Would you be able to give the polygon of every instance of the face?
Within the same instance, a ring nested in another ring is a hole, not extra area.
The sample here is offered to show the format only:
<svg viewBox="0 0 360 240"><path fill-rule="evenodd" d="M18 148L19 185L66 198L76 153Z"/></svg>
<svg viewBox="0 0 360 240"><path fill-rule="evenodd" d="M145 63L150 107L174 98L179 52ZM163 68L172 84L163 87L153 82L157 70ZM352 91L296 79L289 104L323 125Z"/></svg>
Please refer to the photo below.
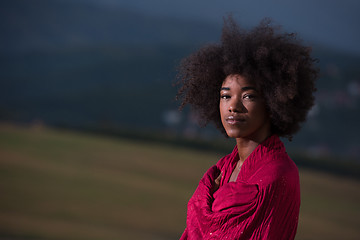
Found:
<svg viewBox="0 0 360 240"><path fill-rule="evenodd" d="M267 138L270 134L270 120L266 109L264 100L253 84L245 78L240 75L229 75L223 82L220 92L220 112L222 123L228 136L232 138L244 138L260 142Z"/></svg>

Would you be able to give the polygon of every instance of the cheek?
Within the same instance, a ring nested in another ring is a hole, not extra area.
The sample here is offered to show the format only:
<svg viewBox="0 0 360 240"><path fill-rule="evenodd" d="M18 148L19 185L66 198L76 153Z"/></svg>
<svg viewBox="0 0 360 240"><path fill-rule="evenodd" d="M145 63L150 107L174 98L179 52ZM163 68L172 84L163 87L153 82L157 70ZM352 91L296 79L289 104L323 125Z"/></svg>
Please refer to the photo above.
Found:
<svg viewBox="0 0 360 240"><path fill-rule="evenodd" d="M224 127L225 127L224 122L224 117L221 111L220 112L220 119L223 126Z"/></svg>
<svg viewBox="0 0 360 240"><path fill-rule="evenodd" d="M219 109L221 120L224 114L224 108L225 110L224 105L220 100L219 107Z"/></svg>
<svg viewBox="0 0 360 240"><path fill-rule="evenodd" d="M222 124L226 131L226 127L225 120L224 120L226 112L224 112L225 107L223 103L222 105L221 101L219 105L220 119Z"/></svg>
<svg viewBox="0 0 360 240"><path fill-rule="evenodd" d="M260 123L267 122L269 119L269 117L267 112L265 106L261 105L263 106L257 106L259 107L255 110L254 111L254 117L258 120L256 121Z"/></svg>

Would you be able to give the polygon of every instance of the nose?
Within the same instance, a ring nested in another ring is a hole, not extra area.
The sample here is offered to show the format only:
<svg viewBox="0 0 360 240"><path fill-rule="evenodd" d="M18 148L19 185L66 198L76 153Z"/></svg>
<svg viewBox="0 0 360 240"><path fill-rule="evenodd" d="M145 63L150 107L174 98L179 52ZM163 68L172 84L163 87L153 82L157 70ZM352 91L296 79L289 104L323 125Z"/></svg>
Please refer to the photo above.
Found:
<svg viewBox="0 0 360 240"><path fill-rule="evenodd" d="M229 105L229 112L233 113L237 113L246 112L246 109L242 102L243 101L241 101L237 99L232 99L232 100Z"/></svg>

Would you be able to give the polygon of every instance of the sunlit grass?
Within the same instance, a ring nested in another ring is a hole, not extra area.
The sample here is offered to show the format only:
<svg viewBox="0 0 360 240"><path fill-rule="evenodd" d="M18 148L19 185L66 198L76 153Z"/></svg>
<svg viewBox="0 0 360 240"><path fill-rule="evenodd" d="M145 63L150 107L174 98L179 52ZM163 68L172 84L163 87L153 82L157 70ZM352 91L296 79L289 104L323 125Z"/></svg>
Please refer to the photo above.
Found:
<svg viewBox="0 0 360 240"><path fill-rule="evenodd" d="M185 227L186 205L199 180L207 168L216 162L221 155L157 144L109 138L41 128L25 128L0 125L0 237L29 239L178 239ZM343 179L332 175L301 169L302 199L301 215L297 239L359 239L360 231L358 227L360 194L359 181Z"/></svg>

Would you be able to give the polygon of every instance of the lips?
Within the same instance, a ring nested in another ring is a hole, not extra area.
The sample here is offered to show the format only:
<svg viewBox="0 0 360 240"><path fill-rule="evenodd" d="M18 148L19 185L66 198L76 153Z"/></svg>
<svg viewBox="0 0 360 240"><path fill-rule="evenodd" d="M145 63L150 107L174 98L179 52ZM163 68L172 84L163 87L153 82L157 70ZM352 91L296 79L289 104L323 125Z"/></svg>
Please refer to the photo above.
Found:
<svg viewBox="0 0 360 240"><path fill-rule="evenodd" d="M228 124L231 125L242 124L246 122L246 118L243 116L236 116L230 115L232 116L229 116L225 119Z"/></svg>

